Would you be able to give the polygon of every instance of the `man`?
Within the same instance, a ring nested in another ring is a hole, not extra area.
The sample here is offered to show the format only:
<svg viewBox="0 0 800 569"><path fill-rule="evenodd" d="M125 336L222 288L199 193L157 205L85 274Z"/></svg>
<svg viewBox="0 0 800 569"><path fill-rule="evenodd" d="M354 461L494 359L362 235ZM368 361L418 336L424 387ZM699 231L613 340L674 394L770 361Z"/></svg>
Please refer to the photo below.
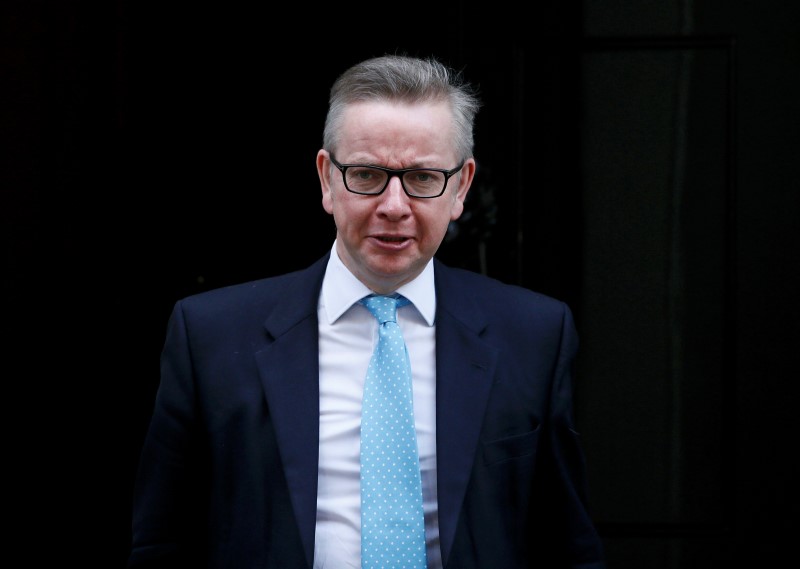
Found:
<svg viewBox="0 0 800 569"><path fill-rule="evenodd" d="M587 511L583 457L571 415L572 366L578 344L569 308L559 301L473 273L447 267L434 258L450 222L459 218L475 172L472 129L480 101L456 73L436 61L394 55L367 60L346 71L332 86L322 148L316 158L324 210L333 216L337 233L330 253L305 270L199 294L175 303L162 355L162 379L141 459L134 502L133 545L128 567L298 568L420 567L457 569L604 568L601 543ZM390 542L405 538L405 526L395 520L385 531L393 535L372 554L362 523L374 509L361 500L367 474L361 470L362 402L378 324L361 300L376 295L387 301L396 293L411 303L398 309L396 318L411 361L416 505L409 508L423 530L418 563L369 561L389 556Z"/></svg>

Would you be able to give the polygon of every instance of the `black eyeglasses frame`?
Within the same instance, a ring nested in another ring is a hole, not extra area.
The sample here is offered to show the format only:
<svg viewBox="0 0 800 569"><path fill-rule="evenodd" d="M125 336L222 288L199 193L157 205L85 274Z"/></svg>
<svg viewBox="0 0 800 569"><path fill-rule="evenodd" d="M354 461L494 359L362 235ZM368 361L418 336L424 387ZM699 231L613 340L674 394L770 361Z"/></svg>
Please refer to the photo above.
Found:
<svg viewBox="0 0 800 569"><path fill-rule="evenodd" d="M446 191L449 179L460 171L463 167L466 161L462 161L458 166L450 170L435 168L419 168L393 169L385 167L365 164L343 164L337 161L331 152L329 155L330 159L333 164L342 174L342 180L347 191L355 194L369 196L377 196L382 194L387 188L392 177L396 176L400 179L403 190L409 197L417 199L430 199L440 197ZM355 191L348 187L345 174L346 170L351 167L355 167L370 168L386 172L388 175L385 185L379 192L367 193ZM416 171L432 171L444 174L445 180L441 191L438 195L422 196L409 193L403 181L403 176L407 173Z"/></svg>

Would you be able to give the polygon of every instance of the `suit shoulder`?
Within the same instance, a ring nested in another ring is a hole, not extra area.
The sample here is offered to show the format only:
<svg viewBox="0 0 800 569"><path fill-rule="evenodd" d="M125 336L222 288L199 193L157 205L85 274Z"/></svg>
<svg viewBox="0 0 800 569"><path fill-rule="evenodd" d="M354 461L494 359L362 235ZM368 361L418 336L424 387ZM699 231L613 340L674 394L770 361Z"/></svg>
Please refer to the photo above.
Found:
<svg viewBox="0 0 800 569"><path fill-rule="evenodd" d="M276 308L288 302L311 307L315 307L325 265L318 262L307 268L278 275L228 285L193 294L179 300L174 304L186 313L200 314L214 318L257 316L261 318L269 314Z"/></svg>
<svg viewBox="0 0 800 569"><path fill-rule="evenodd" d="M444 269L454 281L454 286L461 286L472 294L479 303L483 304L487 301L501 301L502 305L517 306L535 306L538 310L547 309L560 312L568 308L564 301L531 289L518 285L505 282L493 277L465 269L446 267Z"/></svg>
<svg viewBox="0 0 800 569"><path fill-rule="evenodd" d="M299 271L290 273L226 285L192 294L180 299L181 304L196 305L224 303L234 300L238 302L246 301L248 298L261 297L266 293L283 288L286 282L295 278Z"/></svg>

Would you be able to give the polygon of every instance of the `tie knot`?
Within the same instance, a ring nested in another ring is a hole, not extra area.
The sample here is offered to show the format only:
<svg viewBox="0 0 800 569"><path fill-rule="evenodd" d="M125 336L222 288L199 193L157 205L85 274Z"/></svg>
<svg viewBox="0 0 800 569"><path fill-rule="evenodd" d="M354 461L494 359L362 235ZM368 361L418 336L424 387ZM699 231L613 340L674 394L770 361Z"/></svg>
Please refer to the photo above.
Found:
<svg viewBox="0 0 800 569"><path fill-rule="evenodd" d="M388 322L396 322L396 311L398 307L411 303L408 299L398 294L389 296L379 295L370 295L358 301L364 305L381 324Z"/></svg>

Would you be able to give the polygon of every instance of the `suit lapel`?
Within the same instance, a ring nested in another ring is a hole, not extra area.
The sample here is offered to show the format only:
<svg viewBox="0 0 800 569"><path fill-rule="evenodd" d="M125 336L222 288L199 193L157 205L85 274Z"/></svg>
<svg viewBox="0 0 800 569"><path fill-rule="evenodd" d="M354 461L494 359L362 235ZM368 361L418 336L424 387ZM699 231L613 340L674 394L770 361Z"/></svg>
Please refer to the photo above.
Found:
<svg viewBox="0 0 800 569"><path fill-rule="evenodd" d="M497 351L482 340L481 335L487 324L483 311L471 298L464 294L463 283L453 282L451 271L438 262L435 267L437 298L436 332L437 344L436 350L437 372L436 404L439 529L443 561L447 560L452 546L458 519L469 479L476 456L483 416L490 391L497 358Z"/></svg>
<svg viewBox="0 0 800 569"><path fill-rule="evenodd" d="M309 566L313 559L317 490L319 430L319 383L317 301L328 255L307 269L281 282L285 287L279 303L264 323L268 336L268 345L256 354L256 360L281 456L294 510Z"/></svg>

